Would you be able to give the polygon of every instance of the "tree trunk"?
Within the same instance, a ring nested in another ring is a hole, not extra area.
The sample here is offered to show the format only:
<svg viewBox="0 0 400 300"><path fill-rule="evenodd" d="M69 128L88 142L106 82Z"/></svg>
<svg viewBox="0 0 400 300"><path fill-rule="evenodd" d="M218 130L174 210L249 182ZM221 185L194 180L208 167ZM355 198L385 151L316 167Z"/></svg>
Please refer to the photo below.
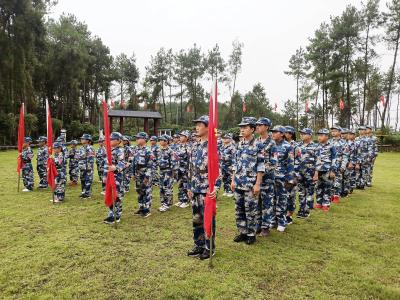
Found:
<svg viewBox="0 0 400 300"><path fill-rule="evenodd" d="M365 71L364 77L363 98L361 114L360 125L364 125L364 121L365 121L364 117L365 111L366 95L367 91L367 86L368 66L368 44L369 38L370 24L368 24L367 29L365 42L364 61L364 73Z"/></svg>
<svg viewBox="0 0 400 300"><path fill-rule="evenodd" d="M318 98L320 85L318 81L317 86L317 91L315 100L314 111L314 131L316 131L317 118L316 111L317 113L317 108Z"/></svg>
<svg viewBox="0 0 400 300"><path fill-rule="evenodd" d="M397 103L396 116L395 127L395 131L397 131L398 124L399 118L399 110L400 96L400 92L398 95Z"/></svg>
<svg viewBox="0 0 400 300"><path fill-rule="evenodd" d="M164 87L164 81L161 82L162 88L162 96L163 106L164 114L165 122L167 122L166 104L165 102Z"/></svg>
<svg viewBox="0 0 400 300"><path fill-rule="evenodd" d="M180 88L180 92L181 90L180 97L180 119L182 124L183 120L183 86L181 83Z"/></svg>
<svg viewBox="0 0 400 300"><path fill-rule="evenodd" d="M297 76L296 81L296 132L299 128L299 76Z"/></svg>

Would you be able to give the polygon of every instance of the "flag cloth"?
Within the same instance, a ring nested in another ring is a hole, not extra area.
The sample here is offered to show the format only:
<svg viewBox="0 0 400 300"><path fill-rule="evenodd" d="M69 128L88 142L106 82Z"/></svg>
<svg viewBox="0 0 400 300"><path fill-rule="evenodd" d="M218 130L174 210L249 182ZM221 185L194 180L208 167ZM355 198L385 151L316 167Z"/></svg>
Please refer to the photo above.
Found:
<svg viewBox="0 0 400 300"><path fill-rule="evenodd" d="M46 109L47 141L48 150L47 171L47 177L48 183L53 191L55 190L55 179L58 174L56 168L54 161L53 154L53 140L52 121L51 114L49 104L47 99L46 102Z"/></svg>
<svg viewBox="0 0 400 300"><path fill-rule="evenodd" d="M274 107L275 113L277 111L277 107L278 107L277 103L275 103L275 109Z"/></svg>
<svg viewBox="0 0 400 300"><path fill-rule="evenodd" d="M382 94L382 96L380 96L380 100L383 107L385 104L385 98Z"/></svg>
<svg viewBox="0 0 400 300"><path fill-rule="evenodd" d="M215 82L215 96L213 97L211 91L210 96L209 113L208 136L208 175L209 191L206 196L205 200L204 217L204 229L207 237L210 238L212 234L212 230L211 230L213 219L216 215L216 199L210 198L209 194L213 192L214 190L215 183L219 175L219 161L217 147L217 138L216 136L218 124L218 103L217 99L218 95L217 86L217 82Z"/></svg>
<svg viewBox="0 0 400 300"><path fill-rule="evenodd" d="M20 108L19 120L18 135L18 152L17 167L17 171L18 175L20 175L20 171L22 168L24 164L23 165L22 154L22 149L24 141L25 134L24 129L24 104L23 102Z"/></svg>
<svg viewBox="0 0 400 300"><path fill-rule="evenodd" d="M339 107L341 111L342 110L346 107L345 106L343 99L340 99Z"/></svg>
<svg viewBox="0 0 400 300"><path fill-rule="evenodd" d="M105 196L104 200L107 207L111 207L115 202L117 195L116 190L116 186L114 172L107 171L106 183ZM111 147L110 136L110 131L108 115L108 109L106 101L103 101L103 116L104 130L104 134L107 158L107 165L110 166L112 165Z"/></svg>
<svg viewBox="0 0 400 300"><path fill-rule="evenodd" d="M247 111L246 102L245 103L245 98L243 97L242 111L245 112Z"/></svg>

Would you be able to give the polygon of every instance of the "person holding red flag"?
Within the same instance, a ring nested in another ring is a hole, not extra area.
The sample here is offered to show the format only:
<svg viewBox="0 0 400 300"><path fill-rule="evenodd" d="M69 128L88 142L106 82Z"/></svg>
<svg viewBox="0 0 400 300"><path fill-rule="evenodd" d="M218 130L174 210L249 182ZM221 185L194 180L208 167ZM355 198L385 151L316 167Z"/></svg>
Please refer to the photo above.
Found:
<svg viewBox="0 0 400 300"><path fill-rule="evenodd" d="M204 229L204 211L206 195L209 191L208 172L208 133L209 117L205 115L193 121L196 125L196 133L199 141L192 146L192 150L190 154L190 163L191 177L189 180L188 196L192 203L193 231L193 237L194 245L193 249L188 252L188 256L200 258L202 260L210 258L211 253L210 248L210 239L206 237ZM221 186L221 176L216 181L213 192L209 194L210 199L215 199L218 191ZM215 218L213 218L213 232L212 236L213 240L213 256L215 252L215 244L214 240L215 232Z"/></svg>
<svg viewBox="0 0 400 300"><path fill-rule="evenodd" d="M21 191L25 192L29 192L33 191L34 185L34 175L33 171L32 160L34 156L34 154L30 146L32 142L32 138L30 137L24 137L24 142L22 146L22 150L21 157L23 164L22 169L22 173L23 183L25 187L26 188Z"/></svg>
<svg viewBox="0 0 400 300"><path fill-rule="evenodd" d="M115 207L111 204L108 208L109 208L108 216L102 221L106 224L112 224L115 222L119 223L121 218L122 210L122 203L124 195L123 178L123 171L125 167L125 162L124 151L120 146L122 139L122 135L118 132L114 132L110 134L111 154L111 160L112 164L110 166L107 160L105 161L104 168L104 177L107 177L107 172L113 172L114 174L116 190L116 194Z"/></svg>
<svg viewBox="0 0 400 300"><path fill-rule="evenodd" d="M57 172L57 176L56 174L55 180L54 199L49 200L54 203L61 203L64 201L65 195L65 189L67 177L66 164L66 156L63 154L62 149L62 145L60 142L56 142L53 144L54 156L54 162Z"/></svg>

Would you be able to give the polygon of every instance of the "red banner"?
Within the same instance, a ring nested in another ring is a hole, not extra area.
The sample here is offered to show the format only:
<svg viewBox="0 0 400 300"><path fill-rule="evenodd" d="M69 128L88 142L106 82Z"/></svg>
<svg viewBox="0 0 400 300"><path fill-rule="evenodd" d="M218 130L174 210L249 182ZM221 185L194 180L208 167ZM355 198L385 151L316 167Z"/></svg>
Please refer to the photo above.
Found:
<svg viewBox="0 0 400 300"><path fill-rule="evenodd" d="M53 154L53 140L52 121L51 114L49 104L47 99L46 101L46 112L47 134L47 142L48 150L47 171L47 177L48 183L53 191L55 190L55 179L58 174L56 168L54 161Z"/></svg>
<svg viewBox="0 0 400 300"><path fill-rule="evenodd" d="M345 106L343 99L340 99L340 101L339 106L340 110L344 110Z"/></svg>
<svg viewBox="0 0 400 300"><path fill-rule="evenodd" d="M24 129L24 104L23 102L20 108L19 120L18 135L18 152L17 167L17 171L18 175L20 175L20 171L22 168L24 164L23 165L22 154L22 149L24 141L25 134Z"/></svg>

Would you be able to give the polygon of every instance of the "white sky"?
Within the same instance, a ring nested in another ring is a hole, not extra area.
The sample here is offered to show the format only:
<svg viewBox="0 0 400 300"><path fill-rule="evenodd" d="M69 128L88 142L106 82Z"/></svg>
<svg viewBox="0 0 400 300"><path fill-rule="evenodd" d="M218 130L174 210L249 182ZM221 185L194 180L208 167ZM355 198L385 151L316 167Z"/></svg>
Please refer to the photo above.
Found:
<svg viewBox="0 0 400 300"><path fill-rule="evenodd" d="M171 48L176 52L182 49L188 49L195 43L206 52L218 43L226 61L231 51L232 41L236 39L244 43L242 71L237 79L237 88L243 93L249 90L255 83L260 82L264 86L272 104L277 103L280 111L285 100L295 98L295 82L282 72L287 69L289 59L298 47L306 45L308 40L323 21L329 21L330 16L339 15L349 3L359 7L362 1L348 0L283 0L279 1L259 0L244 1L234 0L205 0L201 1L187 0L148 0L140 1L118 0L61 0L52 10L52 17L57 18L62 12L75 14L79 20L85 22L93 34L99 36L110 49L113 56L123 52L130 56L134 51L142 79L151 55L155 54L160 47ZM228 90L221 87L222 95L219 100L228 100ZM207 92L210 87L204 86Z"/></svg>

